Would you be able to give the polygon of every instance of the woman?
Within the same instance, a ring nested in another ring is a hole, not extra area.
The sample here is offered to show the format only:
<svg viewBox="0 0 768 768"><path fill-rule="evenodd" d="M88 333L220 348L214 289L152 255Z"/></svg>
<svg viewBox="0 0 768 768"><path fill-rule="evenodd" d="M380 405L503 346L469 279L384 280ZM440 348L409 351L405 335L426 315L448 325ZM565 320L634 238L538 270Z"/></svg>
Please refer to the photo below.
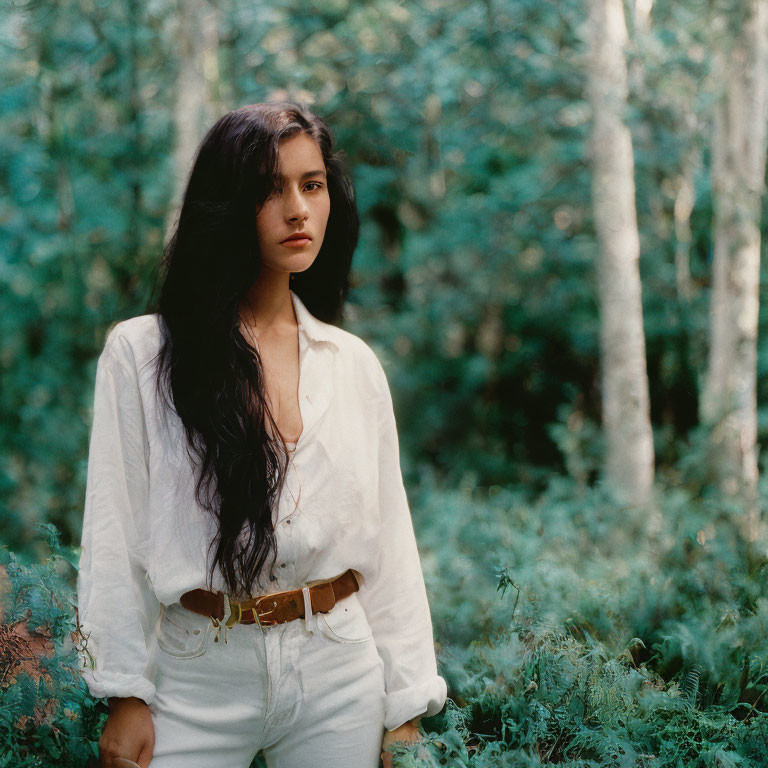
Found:
<svg viewBox="0 0 768 768"><path fill-rule="evenodd" d="M117 323L108 334L97 368L78 588L83 675L93 696L108 698L110 712L99 746L101 767L110 768L124 758L152 768L247 768L260 749L270 768L305 768L319 760L338 768L390 766L389 743L418 740L418 719L441 711L448 690L436 667L430 612L400 468L395 418L386 376L373 350L360 338L338 327L359 227L352 185L324 121L297 103L247 105L222 117L205 136L196 156L174 234L166 249L159 295L146 314Z"/></svg>

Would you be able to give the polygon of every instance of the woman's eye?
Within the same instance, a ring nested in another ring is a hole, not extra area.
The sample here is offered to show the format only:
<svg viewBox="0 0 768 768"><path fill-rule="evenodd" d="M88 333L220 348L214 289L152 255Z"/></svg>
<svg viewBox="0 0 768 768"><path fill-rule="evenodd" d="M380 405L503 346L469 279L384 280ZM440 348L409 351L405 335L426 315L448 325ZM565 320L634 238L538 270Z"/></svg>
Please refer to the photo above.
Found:
<svg viewBox="0 0 768 768"><path fill-rule="evenodd" d="M322 188L322 184L321 184L317 182L309 182L308 186L314 185L316 189ZM309 190L312 191L316 191L313 189Z"/></svg>

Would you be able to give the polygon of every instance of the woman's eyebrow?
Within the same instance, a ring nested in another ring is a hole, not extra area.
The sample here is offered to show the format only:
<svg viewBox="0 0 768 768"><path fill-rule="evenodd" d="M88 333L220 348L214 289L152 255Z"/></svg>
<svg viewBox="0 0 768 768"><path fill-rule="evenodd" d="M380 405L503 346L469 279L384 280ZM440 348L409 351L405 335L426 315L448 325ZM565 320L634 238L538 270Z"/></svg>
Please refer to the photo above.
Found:
<svg viewBox="0 0 768 768"><path fill-rule="evenodd" d="M307 178L314 176L327 176L326 171L322 170L311 170L305 172L301 175L299 180L302 181ZM284 174L278 173L276 177L280 182L285 180Z"/></svg>

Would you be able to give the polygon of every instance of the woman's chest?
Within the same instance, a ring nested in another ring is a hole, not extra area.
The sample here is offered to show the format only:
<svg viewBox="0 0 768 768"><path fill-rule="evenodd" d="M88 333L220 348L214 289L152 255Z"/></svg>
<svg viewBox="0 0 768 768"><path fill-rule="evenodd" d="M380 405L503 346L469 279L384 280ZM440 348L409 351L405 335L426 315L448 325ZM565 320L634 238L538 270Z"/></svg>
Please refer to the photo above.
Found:
<svg viewBox="0 0 768 768"><path fill-rule="evenodd" d="M299 395L300 365L300 356L293 347L284 343L259 345L260 358L262 362L266 411L270 417L266 426L269 434L274 434L275 427L284 440L295 443L303 430L303 423L301 409L301 399Z"/></svg>
<svg viewBox="0 0 768 768"><path fill-rule="evenodd" d="M378 434L377 405L363 389L344 381L326 380L327 386L299 386L297 407L304 427L293 452L273 514L276 525L290 515L303 517L310 529L315 525L353 527L358 523L371 523L371 515L378 516ZM171 535L186 523L197 524L203 517L196 494L196 483L199 471L196 457L188 451L186 433L176 414L166 414L166 418L156 420L148 426L154 432L150 440L150 515L151 535L160 538ZM260 470L254 463L254 474Z"/></svg>

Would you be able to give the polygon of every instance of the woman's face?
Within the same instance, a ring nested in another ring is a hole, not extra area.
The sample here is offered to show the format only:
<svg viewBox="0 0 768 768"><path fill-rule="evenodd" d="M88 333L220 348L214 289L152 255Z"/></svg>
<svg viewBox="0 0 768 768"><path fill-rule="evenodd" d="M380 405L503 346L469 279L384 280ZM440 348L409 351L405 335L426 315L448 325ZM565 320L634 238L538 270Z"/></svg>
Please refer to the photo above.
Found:
<svg viewBox="0 0 768 768"><path fill-rule="evenodd" d="M262 267L279 272L301 272L310 267L317 256L323 242L330 209L330 200L326 180L326 173L322 155L316 141L306 134L298 134L280 141L278 152L279 175L278 188L272 196L266 200L256 219L257 234L262 260ZM296 241L292 244L285 239L299 232L306 233L309 239Z"/></svg>

